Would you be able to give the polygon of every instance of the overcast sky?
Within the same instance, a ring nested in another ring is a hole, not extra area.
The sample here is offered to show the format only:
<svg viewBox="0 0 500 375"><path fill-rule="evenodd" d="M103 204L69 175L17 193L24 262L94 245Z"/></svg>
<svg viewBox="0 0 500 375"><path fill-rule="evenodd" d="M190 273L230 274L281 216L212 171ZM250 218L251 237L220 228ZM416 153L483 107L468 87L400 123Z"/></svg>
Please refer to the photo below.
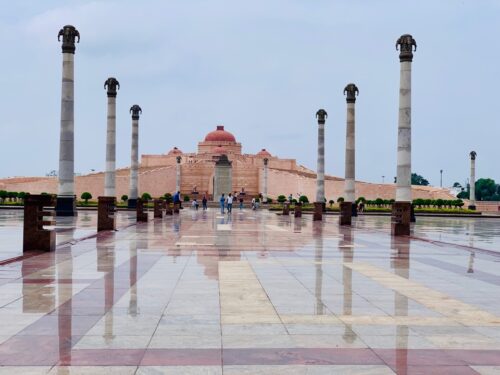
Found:
<svg viewBox="0 0 500 375"><path fill-rule="evenodd" d="M82 173L105 168L106 96L103 84L107 77L114 75L122 84L117 99L117 167L127 167L130 162L131 119L128 110L135 102L144 109L140 124L140 154L163 154L176 145L184 151L195 151L198 142L218 124L223 124L243 145L244 153L254 153L263 148L280 157L291 158L312 169L316 169L317 109L325 108L329 115L326 125L326 172L343 177L345 138L345 84L354 81L361 91L356 104L356 178L380 183L383 175L390 181L396 174L396 154L399 80L399 61L394 42L401 34L412 33L418 45L413 64L413 170L439 186L439 170L444 169L444 185L465 181L469 172L469 151L478 151L476 176L500 179L498 161L500 138L499 122L500 0L313 0L264 0L242 1L199 0L83 1L3 1L0 17L0 40L2 51L0 82L1 110L0 176L42 175L58 167L61 66L61 47L57 40L57 32L65 24L74 24L82 36L75 55L75 172Z"/></svg>

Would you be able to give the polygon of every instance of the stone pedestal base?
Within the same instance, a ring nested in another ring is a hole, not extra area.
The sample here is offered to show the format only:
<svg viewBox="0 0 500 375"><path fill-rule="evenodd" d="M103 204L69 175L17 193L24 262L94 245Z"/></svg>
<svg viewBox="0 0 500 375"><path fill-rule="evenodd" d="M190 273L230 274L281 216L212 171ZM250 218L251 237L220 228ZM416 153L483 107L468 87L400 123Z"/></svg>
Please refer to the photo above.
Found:
<svg viewBox="0 0 500 375"><path fill-rule="evenodd" d="M127 207L130 209L135 209L137 206L137 199L128 199L127 203Z"/></svg>
<svg viewBox="0 0 500 375"><path fill-rule="evenodd" d="M342 225L351 225L352 221L352 211L353 203L351 202L341 202L340 205L340 215L339 224Z"/></svg>
<svg viewBox="0 0 500 375"><path fill-rule="evenodd" d="M58 196L57 198L55 210L56 212L56 216L77 216L76 201L76 196Z"/></svg>
<svg viewBox="0 0 500 375"><path fill-rule="evenodd" d="M289 214L290 209L290 205L288 203L284 203L283 208L282 214L286 216L290 215Z"/></svg>
<svg viewBox="0 0 500 375"><path fill-rule="evenodd" d="M313 221L322 221L323 211L324 202L314 202L314 206Z"/></svg>
<svg viewBox="0 0 500 375"><path fill-rule="evenodd" d="M295 206L294 213L294 217L302 217L302 204L300 203L296 203Z"/></svg>
<svg viewBox="0 0 500 375"><path fill-rule="evenodd" d="M410 235L411 206L411 202L394 202L392 209L392 213L391 234L394 236Z"/></svg>
<svg viewBox="0 0 500 375"><path fill-rule="evenodd" d="M42 251L54 251L56 244L56 235L55 230L50 230L44 229L44 225L55 225L55 220L44 220L44 217L53 217L55 212L44 211L44 207L52 206L56 203L51 195L30 195L25 198L24 205L23 251L41 250Z"/></svg>
<svg viewBox="0 0 500 375"><path fill-rule="evenodd" d="M148 220L148 215L147 211L145 211L144 203L146 202L139 198L138 200L137 198L136 217L137 222L147 222Z"/></svg>
<svg viewBox="0 0 500 375"><path fill-rule="evenodd" d="M116 230L115 210L116 212L116 197L98 197L98 214L97 231L112 230Z"/></svg>
<svg viewBox="0 0 500 375"><path fill-rule="evenodd" d="M163 218L163 207L164 205L162 200L156 199L154 201L154 218Z"/></svg>

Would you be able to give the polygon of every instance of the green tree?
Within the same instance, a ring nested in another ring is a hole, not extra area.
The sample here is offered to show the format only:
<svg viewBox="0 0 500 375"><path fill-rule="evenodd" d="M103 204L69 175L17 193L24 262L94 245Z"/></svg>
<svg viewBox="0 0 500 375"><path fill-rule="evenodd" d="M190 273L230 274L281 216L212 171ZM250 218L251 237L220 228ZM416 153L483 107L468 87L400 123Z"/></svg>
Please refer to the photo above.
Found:
<svg viewBox="0 0 500 375"><path fill-rule="evenodd" d="M125 203L126 202L128 201L128 195L122 195L121 197L121 201Z"/></svg>
<svg viewBox="0 0 500 375"><path fill-rule="evenodd" d="M184 203L185 202L189 202L190 200L190 199L189 195L184 195L183 198Z"/></svg>
<svg viewBox="0 0 500 375"><path fill-rule="evenodd" d="M475 190L476 200L481 201L489 201L494 200L493 197L497 192L497 185L493 179L487 178L479 178L475 183Z"/></svg>
<svg viewBox="0 0 500 375"><path fill-rule="evenodd" d="M329 202L330 207L332 207L335 202L333 199L330 199Z"/></svg>
<svg viewBox="0 0 500 375"><path fill-rule="evenodd" d="M2 202L2 204L6 200L8 196L8 192L4 190L0 190L0 198Z"/></svg>
<svg viewBox="0 0 500 375"><path fill-rule="evenodd" d="M145 192L141 195L141 199L147 201L151 200L152 198L152 197L149 193Z"/></svg>
<svg viewBox="0 0 500 375"><path fill-rule="evenodd" d="M19 192L18 194L18 198L22 201L24 202L25 199L28 194L25 192Z"/></svg>
<svg viewBox="0 0 500 375"><path fill-rule="evenodd" d="M280 195L277 197L277 201L280 203L284 203L287 199L285 195Z"/></svg>
<svg viewBox="0 0 500 375"><path fill-rule="evenodd" d="M85 204L88 204L88 200L91 199L92 199L92 197L91 193L87 192L83 192L81 195L81 200L82 198L85 202Z"/></svg>
<svg viewBox="0 0 500 375"><path fill-rule="evenodd" d="M164 194L164 198L166 202L167 203L171 203L173 200L172 194L170 193L166 193Z"/></svg>
<svg viewBox="0 0 500 375"><path fill-rule="evenodd" d="M299 202L303 203L304 204L309 203L309 200L307 196L303 195L299 197Z"/></svg>
<svg viewBox="0 0 500 375"><path fill-rule="evenodd" d="M345 201L346 200L342 197L340 197L337 199L337 203L341 203Z"/></svg>
<svg viewBox="0 0 500 375"><path fill-rule="evenodd" d="M415 173L412 173L411 176L411 184L414 185L428 186L429 184L428 180L426 179L422 176Z"/></svg>

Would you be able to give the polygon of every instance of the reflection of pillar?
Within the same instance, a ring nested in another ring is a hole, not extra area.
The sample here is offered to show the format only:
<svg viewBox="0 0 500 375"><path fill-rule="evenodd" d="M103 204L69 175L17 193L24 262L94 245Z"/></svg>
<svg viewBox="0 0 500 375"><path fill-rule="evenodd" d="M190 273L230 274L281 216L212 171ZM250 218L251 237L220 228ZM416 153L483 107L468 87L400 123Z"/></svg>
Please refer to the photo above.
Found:
<svg viewBox="0 0 500 375"><path fill-rule="evenodd" d="M391 246L394 251L392 258L392 266L396 275L409 280L410 250L410 239L406 237L393 238L391 242ZM396 330L396 339L395 348L404 350L396 350L396 373L401 374L406 374L408 365L408 354L406 349L408 349L408 344L409 328L405 325L397 325ZM395 302L394 315L397 319L398 316L408 316L408 298L398 292L395 292Z"/></svg>
<svg viewBox="0 0 500 375"><path fill-rule="evenodd" d="M58 313L58 320L59 354L59 359L71 364L72 335L72 299L73 295L72 290L72 284L71 282L67 284L61 282L57 284L58 292L58 300L59 304L64 301L66 313ZM73 280L72 270L73 272L73 260L72 256L66 257L65 254L60 254L62 255L60 260L56 262L57 274L56 280L62 281L63 280Z"/></svg>
<svg viewBox="0 0 500 375"><path fill-rule="evenodd" d="M80 35L74 26L66 25L59 31L58 40L63 39L62 48L63 59L62 74L61 116L60 121L60 137L59 160L58 187L58 192L56 210L58 216L76 216L76 200L74 188L74 67L75 39L80 40Z"/></svg>
<svg viewBox="0 0 500 375"><path fill-rule="evenodd" d="M107 342L114 338L113 333L113 314L111 310L114 304L114 275L115 253L114 245L100 244L101 238L97 236L97 272L105 272L104 281L104 304L105 318L104 337ZM108 238L102 240L110 243L114 243L114 238L106 237Z"/></svg>
<svg viewBox="0 0 500 375"><path fill-rule="evenodd" d="M318 121L318 138L317 161L317 176L316 191L315 210L313 220L322 220L322 208L324 204L325 193L324 186L324 182L325 160L324 156L325 154L324 144L325 136L325 124L327 116L327 112L323 109L319 109L316 114ZM321 210L319 209L319 205L321 205Z"/></svg>
<svg viewBox="0 0 500 375"><path fill-rule="evenodd" d="M264 164L263 183L263 198L264 202L267 202L268 190L268 163L269 159L268 158L264 158L263 160Z"/></svg>
<svg viewBox="0 0 500 375"><path fill-rule="evenodd" d="M475 200L475 162L477 154L475 151L471 151L470 154L471 161L470 174L470 194L469 198L470 202L469 209L474 210L476 209Z"/></svg>
<svg viewBox="0 0 500 375"><path fill-rule="evenodd" d="M322 228L320 223L315 223L313 229L313 234L315 238L315 286L316 308L316 315L324 315L324 305L322 299L322 294L323 272L322 268L323 248L323 243Z"/></svg>
<svg viewBox="0 0 500 375"><path fill-rule="evenodd" d="M474 220L471 220L469 226L468 233L469 231L469 246L471 249L470 255L469 257L468 268L467 272L470 273L474 273L474 261L475 255L474 244L475 224Z"/></svg>
<svg viewBox="0 0 500 375"><path fill-rule="evenodd" d="M174 191L178 192L180 191L181 179L181 156L177 156L176 159L176 190Z"/></svg>
<svg viewBox="0 0 500 375"><path fill-rule="evenodd" d="M137 246L136 241L130 241L130 253L129 251L130 261L129 281L130 283L130 295L128 313L132 316L137 316L138 312L137 293Z"/></svg>
<svg viewBox="0 0 500 375"><path fill-rule="evenodd" d="M410 34L404 34L396 41L396 48L400 48L400 74L399 107L398 134L397 165L397 174L396 203L393 207L393 219L398 225L393 227L393 235L410 235L410 224L408 215L397 215L398 210L402 212L410 211L412 199L411 190L411 69L413 57L413 49L416 48L416 42Z"/></svg>
<svg viewBox="0 0 500 375"><path fill-rule="evenodd" d="M343 254L342 280L344 288L343 293L343 310L342 314L348 316L352 316L352 302L353 298L352 293L352 269L346 265L352 263L354 254L353 248L352 231L350 227L345 227L340 229L343 236L339 246ZM345 331L343 337L347 342L353 342L356 336L352 329L352 324L345 324Z"/></svg>
<svg viewBox="0 0 500 375"><path fill-rule="evenodd" d="M129 109L132 114L132 131L131 154L130 183L130 189L128 203L128 208L135 208L137 203L138 193L138 175L139 155L138 148L139 126L139 120L142 110L139 105L135 104Z"/></svg>
<svg viewBox="0 0 500 375"><path fill-rule="evenodd" d="M104 86L107 90L107 127L106 150L105 183L104 196L114 197L116 194L115 188L116 184L116 171L115 173L116 165L116 101L117 91L120 87L119 83L116 78L110 77L105 81Z"/></svg>

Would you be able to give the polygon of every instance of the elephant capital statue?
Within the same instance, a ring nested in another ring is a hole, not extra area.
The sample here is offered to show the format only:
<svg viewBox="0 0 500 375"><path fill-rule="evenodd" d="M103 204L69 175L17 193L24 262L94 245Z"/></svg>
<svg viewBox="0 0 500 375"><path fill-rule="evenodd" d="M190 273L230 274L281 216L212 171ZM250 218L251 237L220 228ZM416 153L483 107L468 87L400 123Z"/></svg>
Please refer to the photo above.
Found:
<svg viewBox="0 0 500 375"><path fill-rule="evenodd" d="M108 97L116 97L117 93L117 89L120 89L120 85L117 79L113 77L111 77L107 79L104 84L104 88L107 89L107 93Z"/></svg>
<svg viewBox="0 0 500 375"><path fill-rule="evenodd" d="M354 103L356 100L356 96L359 95L359 90L355 84L353 83L348 83L343 92L345 96L347 93L346 100L349 103Z"/></svg>
<svg viewBox="0 0 500 375"><path fill-rule="evenodd" d="M413 53L417 48L417 44L414 38L409 34L404 34L397 40L396 45L396 50L400 50L400 61L402 62L406 61L411 62L413 58Z"/></svg>
<svg viewBox="0 0 500 375"><path fill-rule="evenodd" d="M58 41L60 41L62 36L62 53L70 53L75 54L75 38L78 44L80 40L80 35L78 31L74 26L70 25L66 25L58 32Z"/></svg>
<svg viewBox="0 0 500 375"><path fill-rule="evenodd" d="M135 104L130 108L130 112L132 115L132 119L137 120L139 119L140 114L142 114L142 110L140 106L136 104Z"/></svg>
<svg viewBox="0 0 500 375"><path fill-rule="evenodd" d="M319 109L316 114L316 118L318 119L318 123L323 124L325 123L326 119L328 116L327 112L323 109Z"/></svg>

